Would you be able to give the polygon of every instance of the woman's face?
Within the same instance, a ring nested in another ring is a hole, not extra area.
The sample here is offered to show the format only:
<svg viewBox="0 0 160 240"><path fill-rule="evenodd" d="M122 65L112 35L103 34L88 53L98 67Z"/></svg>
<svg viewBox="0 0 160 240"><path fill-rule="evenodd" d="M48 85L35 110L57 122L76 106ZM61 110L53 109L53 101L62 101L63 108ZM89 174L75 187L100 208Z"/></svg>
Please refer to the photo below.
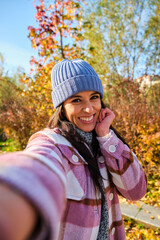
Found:
<svg viewBox="0 0 160 240"><path fill-rule="evenodd" d="M63 104L63 107L66 118L78 128L85 132L89 132L93 130L95 128L101 107L101 103L100 94L94 91L84 91L76 94L67 99Z"/></svg>

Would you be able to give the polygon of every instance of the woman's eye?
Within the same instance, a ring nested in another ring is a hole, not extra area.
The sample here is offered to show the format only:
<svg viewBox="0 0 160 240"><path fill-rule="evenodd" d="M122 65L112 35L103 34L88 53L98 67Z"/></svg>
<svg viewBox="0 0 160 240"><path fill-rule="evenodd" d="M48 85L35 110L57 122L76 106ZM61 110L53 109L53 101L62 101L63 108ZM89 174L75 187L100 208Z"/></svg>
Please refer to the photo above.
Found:
<svg viewBox="0 0 160 240"><path fill-rule="evenodd" d="M80 102L80 99L73 99L72 101L73 103Z"/></svg>
<svg viewBox="0 0 160 240"><path fill-rule="evenodd" d="M99 95L95 95L90 98L92 99L99 99L101 97Z"/></svg>

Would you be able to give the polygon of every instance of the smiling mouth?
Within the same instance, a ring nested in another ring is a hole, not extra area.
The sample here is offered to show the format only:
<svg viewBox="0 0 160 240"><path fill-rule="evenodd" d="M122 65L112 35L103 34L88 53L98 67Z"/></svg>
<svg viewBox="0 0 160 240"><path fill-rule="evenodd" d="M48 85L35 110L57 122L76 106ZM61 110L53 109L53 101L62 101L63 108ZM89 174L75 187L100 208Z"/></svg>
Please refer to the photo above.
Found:
<svg viewBox="0 0 160 240"><path fill-rule="evenodd" d="M80 117L80 121L81 120L88 122L92 120L93 120L94 115L90 116L92 117Z"/></svg>

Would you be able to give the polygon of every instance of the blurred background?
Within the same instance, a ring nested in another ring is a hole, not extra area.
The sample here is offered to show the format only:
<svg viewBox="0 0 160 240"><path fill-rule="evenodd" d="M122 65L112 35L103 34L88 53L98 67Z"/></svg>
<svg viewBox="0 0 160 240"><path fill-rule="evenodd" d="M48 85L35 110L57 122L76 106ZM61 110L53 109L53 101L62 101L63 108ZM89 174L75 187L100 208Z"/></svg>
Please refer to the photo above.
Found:
<svg viewBox="0 0 160 240"><path fill-rule="evenodd" d="M105 94L104 101L117 115L113 125L121 134L138 157L146 172L148 179L148 191L143 200L147 204L160 207L160 165L159 161L160 151L160 106L159 102L160 96L160 2L156 0L85 0L44 0L14 0L0 1L0 152L6 152L24 149L30 136L35 132L45 127L54 110L51 99L51 88L50 75L52 67L59 61L65 58L71 59L80 58L89 62L98 74L103 83ZM128 232L127 239L159 239L159 230L148 229L131 221L125 221L125 227Z"/></svg>

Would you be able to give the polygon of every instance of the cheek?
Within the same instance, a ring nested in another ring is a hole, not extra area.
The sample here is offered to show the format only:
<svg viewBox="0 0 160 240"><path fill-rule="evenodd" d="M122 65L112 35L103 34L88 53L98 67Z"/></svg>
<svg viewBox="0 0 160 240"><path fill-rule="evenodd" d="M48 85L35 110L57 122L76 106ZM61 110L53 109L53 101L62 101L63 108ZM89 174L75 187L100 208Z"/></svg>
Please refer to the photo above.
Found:
<svg viewBox="0 0 160 240"><path fill-rule="evenodd" d="M73 108L73 107L67 105L67 106L64 107L64 113L66 117L69 121L73 123L74 119L75 111Z"/></svg>

